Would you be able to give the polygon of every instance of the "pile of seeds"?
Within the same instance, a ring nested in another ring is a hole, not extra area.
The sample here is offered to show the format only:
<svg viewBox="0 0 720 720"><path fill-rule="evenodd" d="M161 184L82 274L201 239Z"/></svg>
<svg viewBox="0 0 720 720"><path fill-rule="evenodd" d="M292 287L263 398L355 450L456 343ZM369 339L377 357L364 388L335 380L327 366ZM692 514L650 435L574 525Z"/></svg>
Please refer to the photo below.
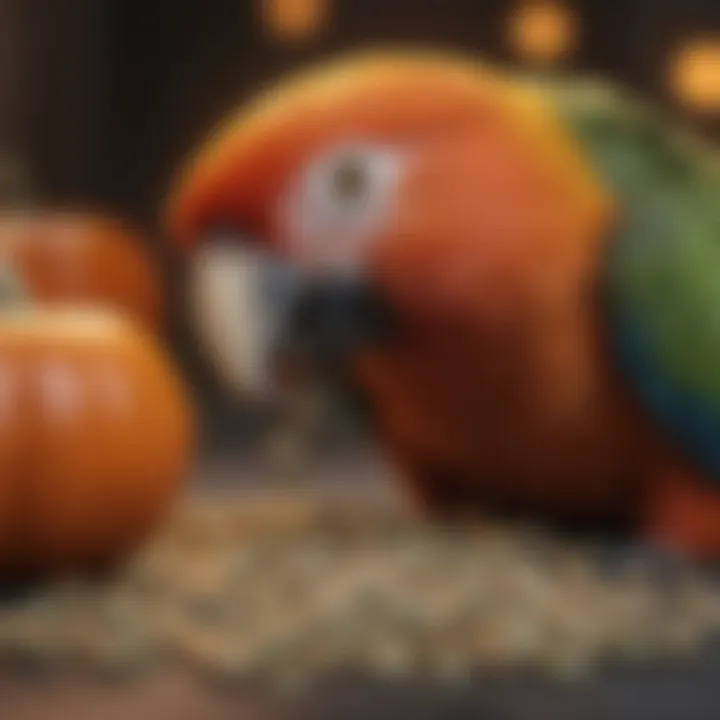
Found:
<svg viewBox="0 0 720 720"><path fill-rule="evenodd" d="M290 686L337 673L459 682L484 669L527 667L549 671L563 678L577 677L605 663L670 658L696 651L720 629L720 590L690 571L671 584L658 584L639 566L612 577L601 571L591 548L581 549L537 531L508 526L437 527L368 503L338 504L313 498L270 496L229 502L224 499L187 502L162 532L120 576L104 584L62 583L32 597L0 605L0 653L4 659L48 668L60 663L114 671L137 671L172 662L188 663L225 679L273 679Z"/></svg>

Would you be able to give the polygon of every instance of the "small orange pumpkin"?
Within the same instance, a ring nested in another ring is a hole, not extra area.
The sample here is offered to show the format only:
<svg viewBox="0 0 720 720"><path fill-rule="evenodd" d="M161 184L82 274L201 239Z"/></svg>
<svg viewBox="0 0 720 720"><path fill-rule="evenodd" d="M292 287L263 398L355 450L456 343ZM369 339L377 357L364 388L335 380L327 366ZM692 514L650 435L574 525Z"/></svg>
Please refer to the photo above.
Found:
<svg viewBox="0 0 720 720"><path fill-rule="evenodd" d="M193 420L184 386L157 341L131 322L112 313L79 310L18 308L0 312L0 570L6 575L78 570L107 564L123 558L157 525L178 490L192 453Z"/></svg>
<svg viewBox="0 0 720 720"><path fill-rule="evenodd" d="M116 220L97 214L84 214L79 212L46 210L32 213L6 212L0 215L0 257L14 266L26 285L31 297L45 304L64 303L89 304L124 312L152 330L158 330L163 320L163 295L159 276L137 234Z"/></svg>

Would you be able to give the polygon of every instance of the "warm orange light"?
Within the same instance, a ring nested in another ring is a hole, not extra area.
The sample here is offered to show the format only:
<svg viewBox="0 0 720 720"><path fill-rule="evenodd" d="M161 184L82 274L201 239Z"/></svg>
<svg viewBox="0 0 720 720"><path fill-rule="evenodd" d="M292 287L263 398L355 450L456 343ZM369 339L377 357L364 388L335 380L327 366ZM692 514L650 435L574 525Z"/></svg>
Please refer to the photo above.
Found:
<svg viewBox="0 0 720 720"><path fill-rule="evenodd" d="M704 112L720 112L720 37L698 39L688 43L674 57L671 69L670 82L672 90L679 100L690 108Z"/></svg>
<svg viewBox="0 0 720 720"><path fill-rule="evenodd" d="M510 17L508 31L509 43L517 55L532 62L541 63L554 63L566 57L573 50L577 37L577 20L575 15L566 4L557 0L525 0L514 11Z"/></svg>
<svg viewBox="0 0 720 720"><path fill-rule="evenodd" d="M308 39L314 36L322 29L329 15L329 0L260 0L263 24L266 29L275 39L295 41Z"/></svg>

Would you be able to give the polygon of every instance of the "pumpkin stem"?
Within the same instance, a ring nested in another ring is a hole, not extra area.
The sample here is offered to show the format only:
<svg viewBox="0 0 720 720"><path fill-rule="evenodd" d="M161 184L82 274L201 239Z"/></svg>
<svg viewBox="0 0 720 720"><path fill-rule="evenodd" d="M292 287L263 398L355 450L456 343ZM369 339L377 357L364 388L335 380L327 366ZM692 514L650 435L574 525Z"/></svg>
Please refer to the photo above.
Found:
<svg viewBox="0 0 720 720"><path fill-rule="evenodd" d="M0 151L0 207L29 216L33 206L31 199L29 176L26 164L21 161L17 153ZM0 242L0 307L4 307L9 304L15 305L28 300L30 296L28 289L13 261L13 247L16 242L11 232Z"/></svg>
<svg viewBox="0 0 720 720"><path fill-rule="evenodd" d="M25 284L18 273L9 261L4 260L0 260L0 310L8 306L16 306L28 302L30 297Z"/></svg>
<svg viewBox="0 0 720 720"><path fill-rule="evenodd" d="M5 206L17 210L29 211L33 208L32 195L32 187L27 164L21 160L19 156L11 151L0 152L0 201Z"/></svg>

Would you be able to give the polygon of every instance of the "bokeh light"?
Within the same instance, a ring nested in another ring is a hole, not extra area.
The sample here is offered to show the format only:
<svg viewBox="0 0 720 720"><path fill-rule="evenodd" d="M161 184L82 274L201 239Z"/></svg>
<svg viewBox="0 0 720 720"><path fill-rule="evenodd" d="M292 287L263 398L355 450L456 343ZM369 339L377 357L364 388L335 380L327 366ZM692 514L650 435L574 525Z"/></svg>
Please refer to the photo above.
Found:
<svg viewBox="0 0 720 720"><path fill-rule="evenodd" d="M307 40L317 35L327 23L330 11L330 0L261 0L260 6L262 19L265 30L275 39L285 41L296 41Z"/></svg>
<svg viewBox="0 0 720 720"><path fill-rule="evenodd" d="M577 17L569 5L553 0L524 0L511 14L508 25L508 41L513 52L522 59L534 63L555 63L567 57L572 51L577 43L578 25Z"/></svg>
<svg viewBox="0 0 720 720"><path fill-rule="evenodd" d="M708 37L693 40L686 43L672 58L670 79L671 89L678 100L691 109L709 113L720 113L720 37L714 38Z"/></svg>

